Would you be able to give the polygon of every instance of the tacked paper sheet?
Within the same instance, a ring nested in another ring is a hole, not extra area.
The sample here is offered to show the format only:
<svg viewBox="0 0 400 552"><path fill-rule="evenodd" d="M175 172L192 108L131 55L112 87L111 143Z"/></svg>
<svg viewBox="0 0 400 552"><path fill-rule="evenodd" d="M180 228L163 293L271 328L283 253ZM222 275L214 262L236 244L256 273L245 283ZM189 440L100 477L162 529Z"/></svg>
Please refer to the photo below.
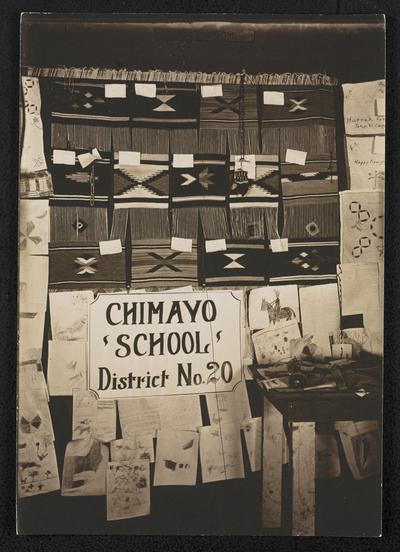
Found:
<svg viewBox="0 0 400 552"><path fill-rule="evenodd" d="M300 321L299 297L297 285L288 285L286 286L271 286L256 288L251 290L249 296L249 324L251 330L257 330L266 328L273 329L286 325L290 321Z"/></svg>
<svg viewBox="0 0 400 552"><path fill-rule="evenodd" d="M133 518L150 514L150 478L149 465L148 461L137 461L133 460L128 462L109 462L107 468L107 521Z"/></svg>
<svg viewBox="0 0 400 552"><path fill-rule="evenodd" d="M26 312L26 307L32 303L42 305L44 310L46 309L48 285L48 256L30 255L21 254L19 260L19 283L20 287L19 302L19 306L20 312Z"/></svg>
<svg viewBox="0 0 400 552"><path fill-rule="evenodd" d="M374 146L375 137L371 136L347 136L346 139L348 164L350 175L350 190L361 190L365 189L372 190L384 190L385 184L385 158L384 154L375 153Z"/></svg>
<svg viewBox="0 0 400 552"><path fill-rule="evenodd" d="M200 428L200 452L201 470L203 483L218 481L229 479L244 478L244 470L240 430L240 426L235 423L230 424L206 426Z"/></svg>
<svg viewBox="0 0 400 552"><path fill-rule="evenodd" d="M336 283L319 285L304 287L299 289L303 336L312 335L312 342L323 349L323 356L331 356L331 347L329 337L340 329L340 312L338 288Z"/></svg>
<svg viewBox="0 0 400 552"><path fill-rule="evenodd" d="M106 471L109 458L109 450L106 445L95 439L90 438L71 441L67 445L65 453L62 483L62 496L97 496L106 494Z"/></svg>
<svg viewBox="0 0 400 552"><path fill-rule="evenodd" d="M157 445L154 482L154 486L175 485L181 485L192 486L196 485L198 461L199 435L194 431L173 431L162 430L157 432Z"/></svg>
<svg viewBox="0 0 400 552"><path fill-rule="evenodd" d="M18 322L19 326L19 361L22 362L29 360L41 358L42 354L45 320L45 306L42 304L29 304L25 303L22 309L22 305L20 305L20 309Z"/></svg>
<svg viewBox="0 0 400 552"><path fill-rule="evenodd" d="M209 394L206 395L206 399L210 422L210 424L222 424L234 422L240 422L245 419L251 417L251 412L247 390L246 381L241 381L232 392Z"/></svg>
<svg viewBox="0 0 400 552"><path fill-rule="evenodd" d="M94 295L92 291L87 290L82 291L60 292L51 292L49 295L50 313L52 337L53 340L82 341L87 341L88 337L87 327L88 321L88 304L94 301Z"/></svg>
<svg viewBox="0 0 400 552"><path fill-rule="evenodd" d="M382 262L384 253L384 192L363 190L365 191L346 191L340 193L341 233L341 263L357 263Z"/></svg>
<svg viewBox="0 0 400 552"><path fill-rule="evenodd" d="M376 421L350 422L336 422L335 426L339 433L348 464L354 478L357 480L363 479L371 475L379 472L380 466L380 450L381 444L378 425Z"/></svg>
<svg viewBox="0 0 400 552"><path fill-rule="evenodd" d="M244 434L251 470L253 472L261 470L262 456L262 418L260 417L244 420L241 425Z"/></svg>
<svg viewBox="0 0 400 552"><path fill-rule="evenodd" d="M118 401L118 408L121 426L123 438L146 434L155 436L158 429L187 429L185 430L195 429L202 425L199 395L188 395L186 396L177 396L125 399Z"/></svg>
<svg viewBox="0 0 400 552"><path fill-rule="evenodd" d="M59 477L56 457L53 440L51 436L38 436L30 434L24 434L20 439L18 443L17 473L18 481L18 496L22 498L55 491L60 489Z"/></svg>
<svg viewBox="0 0 400 552"><path fill-rule="evenodd" d="M91 437L106 442L114 440L116 436L116 406L115 401L99 400L89 391L85 390L73 389L73 432L72 436L73 440Z"/></svg>
<svg viewBox="0 0 400 552"><path fill-rule="evenodd" d="M291 341L300 337L300 332L298 322L289 322L288 324L276 329L267 329L255 332L252 336L257 362L260 364L266 364L281 361L289 360L291 356L290 345Z"/></svg>
<svg viewBox="0 0 400 552"><path fill-rule="evenodd" d="M344 112L345 130L346 134L355 135L365 134L370 135L385 133L385 113L379 107L385 97L385 80L377 80L375 81L345 84L342 85L344 98Z"/></svg>
<svg viewBox="0 0 400 552"><path fill-rule="evenodd" d="M63 396L71 396L73 389L85 389L87 384L87 370L86 343L75 341L49 341L48 346L48 382L50 395Z"/></svg>

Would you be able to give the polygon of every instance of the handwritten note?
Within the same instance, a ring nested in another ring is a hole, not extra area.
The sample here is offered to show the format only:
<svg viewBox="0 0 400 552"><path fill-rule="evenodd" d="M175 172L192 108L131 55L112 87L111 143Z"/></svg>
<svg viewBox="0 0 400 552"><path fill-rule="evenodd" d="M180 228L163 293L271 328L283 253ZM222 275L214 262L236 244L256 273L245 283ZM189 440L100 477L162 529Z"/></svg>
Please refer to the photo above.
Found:
<svg viewBox="0 0 400 552"><path fill-rule="evenodd" d="M145 461L131 461L127 462L109 462L107 468L107 521L126 519L138 517L150 514L150 480L149 463Z"/></svg>
<svg viewBox="0 0 400 552"><path fill-rule="evenodd" d="M50 292L49 297L51 326L52 336L53 340L80 341L87 341L87 337L88 305L94 301L94 293L90 290L81 290L83 291L60 292Z"/></svg>
<svg viewBox="0 0 400 552"><path fill-rule="evenodd" d="M225 251L227 248L225 239L218 239L214 240L206 240L205 242L205 246L206 252L211 253L209 252Z"/></svg>
<svg viewBox="0 0 400 552"><path fill-rule="evenodd" d="M230 424L206 426L200 428L200 455L202 479L203 483L225 480L229 479L244 478L244 469L240 432L240 428L237 423Z"/></svg>
<svg viewBox="0 0 400 552"><path fill-rule="evenodd" d="M87 368L86 343L81 341L49 341L48 358L48 382L50 395L57 396L71 396L73 389L85 389L87 381Z"/></svg>
<svg viewBox="0 0 400 552"><path fill-rule="evenodd" d="M136 151L118 151L118 159L119 165L126 166L138 166L140 165L141 157L141 153Z"/></svg>
<svg viewBox="0 0 400 552"><path fill-rule="evenodd" d="M92 437L101 441L108 442L114 440L116 436L116 408L115 401L98 400L91 392L86 390L73 389L73 417L72 421L73 431L73 440Z"/></svg>
<svg viewBox="0 0 400 552"><path fill-rule="evenodd" d="M385 134L385 113L381 103L385 96L385 81L383 80L365 82L346 84L342 85L344 97L344 112L345 128L346 134L354 135L365 134ZM379 104L379 109L376 108Z"/></svg>
<svg viewBox="0 0 400 552"><path fill-rule="evenodd" d="M106 473L109 456L109 451L106 445L95 439L90 438L88 439L81 439L68 442L65 452L62 485L62 496L97 496L106 494Z"/></svg>
<svg viewBox="0 0 400 552"><path fill-rule="evenodd" d="M193 486L196 484L198 461L198 455L199 437L197 432L191 431L171 431L163 430L157 432L157 447L155 467L154 486L173 485L180 485Z"/></svg>
<svg viewBox="0 0 400 552"><path fill-rule="evenodd" d="M382 141L384 147L384 137L378 136L347 136L346 139L348 164L350 175L350 188L353 190L362 190L366 189L375 190L384 189L385 183L385 160L383 155L375 151L375 139L378 138Z"/></svg>
<svg viewBox="0 0 400 552"><path fill-rule="evenodd" d="M270 241L271 251L275 253L278 252L284 252L288 251L288 238L277 238L275 239L271 239Z"/></svg>

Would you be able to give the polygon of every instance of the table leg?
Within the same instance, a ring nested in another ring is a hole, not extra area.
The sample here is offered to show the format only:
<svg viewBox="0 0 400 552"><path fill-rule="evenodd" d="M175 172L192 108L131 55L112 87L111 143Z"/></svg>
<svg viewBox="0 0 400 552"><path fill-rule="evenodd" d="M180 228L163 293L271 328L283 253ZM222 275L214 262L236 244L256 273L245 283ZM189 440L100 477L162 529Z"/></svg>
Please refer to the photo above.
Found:
<svg viewBox="0 0 400 552"><path fill-rule="evenodd" d="M292 535L298 535L311 536L315 535L315 423L311 422L292 422L291 426L292 444Z"/></svg>
<svg viewBox="0 0 400 552"><path fill-rule="evenodd" d="M282 494L282 450L283 428L283 421L282 414L273 406L269 400L264 397L263 428L263 460L262 467L263 471L262 475L263 479L262 504L262 519L263 527L268 528L281 528Z"/></svg>

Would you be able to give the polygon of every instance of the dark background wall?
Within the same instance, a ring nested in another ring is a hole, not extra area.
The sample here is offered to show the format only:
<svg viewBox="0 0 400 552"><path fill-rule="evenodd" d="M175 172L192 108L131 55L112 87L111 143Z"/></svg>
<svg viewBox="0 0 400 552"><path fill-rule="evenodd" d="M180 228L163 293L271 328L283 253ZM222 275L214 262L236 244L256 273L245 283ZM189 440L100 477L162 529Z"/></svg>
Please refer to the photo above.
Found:
<svg viewBox="0 0 400 552"><path fill-rule="evenodd" d="M372 80L384 77L384 16L333 16L317 17L269 16L236 18L228 14L223 21L210 21L210 16L190 23L186 21L177 22L183 15L169 16L173 21L161 21L158 16L86 15L24 14L21 27L22 45L21 64L42 67L63 66L177 70L239 72L244 68L248 73L271 72L320 72L337 77L340 81L349 82Z"/></svg>

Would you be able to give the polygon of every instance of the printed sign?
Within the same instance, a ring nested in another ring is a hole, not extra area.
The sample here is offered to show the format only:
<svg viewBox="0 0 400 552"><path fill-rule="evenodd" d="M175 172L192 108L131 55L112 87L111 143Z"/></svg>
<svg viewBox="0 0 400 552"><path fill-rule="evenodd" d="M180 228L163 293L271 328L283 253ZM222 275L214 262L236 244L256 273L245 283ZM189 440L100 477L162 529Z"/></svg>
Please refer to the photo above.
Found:
<svg viewBox="0 0 400 552"><path fill-rule="evenodd" d="M241 355L241 322L243 303L242 291L223 291L210 292L149 293L121 294L99 294L89 309L89 387L100 399L111 399L152 396L193 394L232 391L242 378Z"/></svg>

